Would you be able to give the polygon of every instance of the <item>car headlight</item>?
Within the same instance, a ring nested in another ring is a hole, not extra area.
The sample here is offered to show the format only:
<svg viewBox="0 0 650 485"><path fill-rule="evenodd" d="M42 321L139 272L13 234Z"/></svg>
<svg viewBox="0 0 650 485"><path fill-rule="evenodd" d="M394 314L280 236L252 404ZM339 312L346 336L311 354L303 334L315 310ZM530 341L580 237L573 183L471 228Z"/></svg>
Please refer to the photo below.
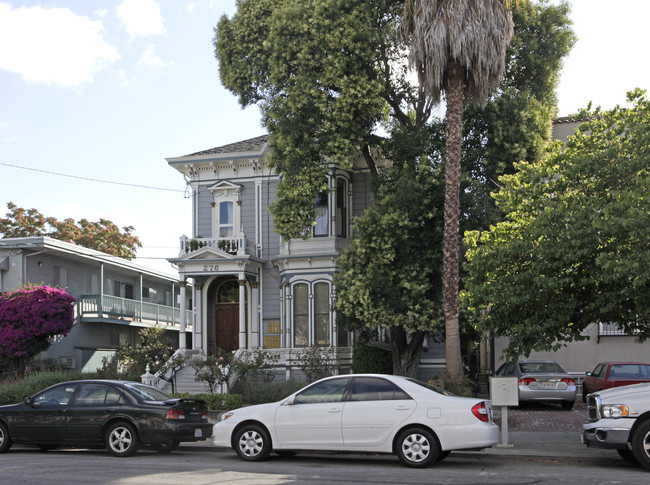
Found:
<svg viewBox="0 0 650 485"><path fill-rule="evenodd" d="M218 418L218 422L221 422L226 420L233 416L234 413L231 411L223 414Z"/></svg>
<svg viewBox="0 0 650 485"><path fill-rule="evenodd" d="M604 418L614 418L629 417L629 412L628 407L624 405L611 404L601 405L601 416Z"/></svg>

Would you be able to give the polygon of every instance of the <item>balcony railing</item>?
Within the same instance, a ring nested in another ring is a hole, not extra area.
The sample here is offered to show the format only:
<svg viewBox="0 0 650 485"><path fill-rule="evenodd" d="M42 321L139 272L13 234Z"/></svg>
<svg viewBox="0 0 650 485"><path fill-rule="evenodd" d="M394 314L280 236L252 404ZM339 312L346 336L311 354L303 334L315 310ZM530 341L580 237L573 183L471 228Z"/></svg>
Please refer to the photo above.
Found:
<svg viewBox="0 0 650 485"><path fill-rule="evenodd" d="M79 315L82 319L87 318L96 318L118 320L160 325L173 328L180 328L180 318L181 312L179 308L162 305L143 301L126 299L109 295L92 294L94 295L82 295L78 303ZM192 310L186 310L186 331L192 331Z"/></svg>
<svg viewBox="0 0 650 485"><path fill-rule="evenodd" d="M180 241L180 258L188 253L207 247L220 250L233 255L255 255L256 247L254 243L246 238L244 234L237 234L239 235L229 237L209 238L197 237L199 238L189 238L186 236L181 236Z"/></svg>

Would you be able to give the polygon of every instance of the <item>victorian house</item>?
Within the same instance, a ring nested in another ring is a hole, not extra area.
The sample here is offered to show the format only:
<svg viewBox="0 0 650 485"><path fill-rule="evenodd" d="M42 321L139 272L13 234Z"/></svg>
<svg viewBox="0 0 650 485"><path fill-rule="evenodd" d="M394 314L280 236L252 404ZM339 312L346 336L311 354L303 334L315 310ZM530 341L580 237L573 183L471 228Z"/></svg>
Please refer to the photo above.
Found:
<svg viewBox="0 0 650 485"><path fill-rule="evenodd" d="M193 194L193 234L181 237L179 255L168 260L178 268L181 281L191 283L192 322L181 322L180 347L214 353L218 347L225 350L265 348L277 351L281 357L281 369L289 377L296 369L296 357L307 346L329 346L336 350L340 372L348 372L352 354L352 335L338 324L333 304L336 292L333 282L338 257L349 244L353 233L352 220L371 205L371 175L363 156L355 157L352 170L344 170L332 164L328 177L329 192L315 195L317 217L310 238L285 241L275 232L269 206L274 202L280 175L268 168L267 160L270 148L267 135L167 160L169 164L183 175ZM434 345L423 353L422 371L431 376L434 367L444 368L444 348ZM191 336L185 329L191 324L194 328Z"/></svg>

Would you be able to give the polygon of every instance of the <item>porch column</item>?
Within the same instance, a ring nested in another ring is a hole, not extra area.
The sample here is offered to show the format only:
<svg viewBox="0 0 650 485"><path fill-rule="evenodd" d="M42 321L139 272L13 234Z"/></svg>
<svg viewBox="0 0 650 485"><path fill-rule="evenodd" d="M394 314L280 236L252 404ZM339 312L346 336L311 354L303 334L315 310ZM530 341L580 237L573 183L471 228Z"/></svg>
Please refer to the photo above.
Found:
<svg viewBox="0 0 650 485"><path fill-rule="evenodd" d="M182 281L180 284L180 314L179 337L179 348L184 350L187 348L186 331L186 282ZM173 293L172 296L173 299Z"/></svg>
<svg viewBox="0 0 650 485"><path fill-rule="evenodd" d="M241 273L238 281L239 283L239 348L247 348L246 329L246 304L245 293L246 289L245 285L247 281Z"/></svg>
<svg viewBox="0 0 650 485"><path fill-rule="evenodd" d="M195 284L194 287L194 325L193 330L194 348L200 350L207 350L203 343L203 328L204 314L202 292L202 284Z"/></svg>
<svg viewBox="0 0 650 485"><path fill-rule="evenodd" d="M260 325L259 313L258 309L259 301L259 286L257 282L253 282L251 285L251 340L252 348L258 348L261 346Z"/></svg>

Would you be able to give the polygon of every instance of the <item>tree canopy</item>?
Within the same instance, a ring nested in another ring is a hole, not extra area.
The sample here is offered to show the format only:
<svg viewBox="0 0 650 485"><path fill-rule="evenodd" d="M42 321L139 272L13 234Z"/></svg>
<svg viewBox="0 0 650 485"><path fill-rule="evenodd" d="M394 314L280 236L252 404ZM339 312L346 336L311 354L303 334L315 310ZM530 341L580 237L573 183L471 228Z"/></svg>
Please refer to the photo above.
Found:
<svg viewBox="0 0 650 485"><path fill-rule="evenodd" d="M6 204L9 211L4 218L0 218L0 237L7 238L42 236L48 236L62 241L71 242L84 247L100 251L129 260L135 257L137 249L142 246L140 239L133 234L134 226L127 226L120 228L109 220L101 218L98 222L93 222L83 218L77 222L70 218L60 221L53 217L46 217L34 208L30 209L21 208L10 202Z"/></svg>
<svg viewBox="0 0 650 485"><path fill-rule="evenodd" d="M518 163L514 174L500 177L501 190L494 195L497 204L505 214L505 220L492 226L488 231L466 232L467 259L464 303L476 318L481 329L509 339L507 352L510 357L526 356L532 351L555 350L567 342L586 339L583 330L597 322L614 323L645 340L650 334L650 106L644 91L636 90L627 94L631 107L617 107L608 111L584 110L577 117L585 120L564 147L559 141L547 158L536 163Z"/></svg>
<svg viewBox="0 0 650 485"><path fill-rule="evenodd" d="M406 46L398 36L405 0L321 0L314 2L271 0L241 0L233 18L222 17L215 31L215 49L223 85L237 95L242 106L259 105L272 144L272 165L283 176L273 210L274 228L283 238L302 237L314 219L315 194L326 188L324 181L330 162L350 169L354 153L362 153L376 179L376 209L356 222L355 237L361 238L338 263L343 270L337 285L337 317L372 327L387 325L404 331L400 338L407 340L406 333L424 330L426 321L415 314L430 316L428 330L441 329L440 289L441 237L437 232L442 226L442 186L445 122L433 115L434 104L424 96L424 89L408 72ZM461 229L485 227L501 218L488 195L500 174L511 170L511 163L525 157L539 157L550 137L551 121L556 112L554 92L561 63L573 43L567 4L554 5L526 3L513 12L515 24L514 40L506 52L506 77L500 88L482 106L465 109L462 164ZM369 146L377 148L395 167L386 173L376 170ZM387 297L404 315L392 308L389 313L400 318L377 320L373 307L388 309ZM366 301L359 305L359 297L345 287L349 284L365 294ZM424 230L416 231L418 221L425 221ZM410 276L418 269L422 274L415 279Z"/></svg>

